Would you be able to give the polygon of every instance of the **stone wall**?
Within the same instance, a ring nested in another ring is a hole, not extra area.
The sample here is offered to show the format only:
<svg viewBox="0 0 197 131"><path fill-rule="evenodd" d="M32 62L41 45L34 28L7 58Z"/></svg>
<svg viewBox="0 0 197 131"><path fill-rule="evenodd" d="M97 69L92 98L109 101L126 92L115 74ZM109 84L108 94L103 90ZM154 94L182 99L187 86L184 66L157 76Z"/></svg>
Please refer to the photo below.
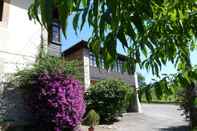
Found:
<svg viewBox="0 0 197 131"><path fill-rule="evenodd" d="M135 81L134 76L130 75L127 73L126 72L122 73L115 72L111 71L108 71L104 69L100 69L92 66L90 66L90 79L92 80L96 80L111 79L119 79L124 81L129 84L134 86L135 85Z"/></svg>
<svg viewBox="0 0 197 131"><path fill-rule="evenodd" d="M52 56L55 56L60 57L61 55L61 45L57 45L57 44L50 43L48 46L48 54Z"/></svg>
<svg viewBox="0 0 197 131"><path fill-rule="evenodd" d="M66 55L66 56L63 57L67 60L78 60L82 62L83 62L83 48L77 50L76 51Z"/></svg>
<svg viewBox="0 0 197 131"><path fill-rule="evenodd" d="M13 126L20 125L24 125L30 122L32 117L31 118L31 113L29 112L25 106L25 92L21 89L17 88L12 84L8 82L10 80L8 80L11 76L11 74L0 74L0 128L3 124L4 126L6 123L10 123L12 127ZM1 128L0 130L1 131Z"/></svg>
<svg viewBox="0 0 197 131"><path fill-rule="evenodd" d="M79 66L80 71L83 78L83 81L82 81L84 84L85 88L87 87L85 85L86 81L84 77L84 69L85 71L84 65L87 65L87 61L87 57L84 57L85 54L88 54L84 52L84 49L82 48L77 50L76 51L66 55L67 56L62 56L68 61L76 60L79 61L80 65ZM86 63L84 63L84 59L86 62Z"/></svg>
<svg viewBox="0 0 197 131"><path fill-rule="evenodd" d="M40 24L33 21L30 21L28 15L28 8L32 2L32 0L4 0L5 4L3 14L6 18L1 22L0 23L0 73L13 73L17 71L19 69L23 69L23 68L28 66L35 62L36 57L39 52L40 47L42 30ZM43 40L47 42L47 37Z"/></svg>

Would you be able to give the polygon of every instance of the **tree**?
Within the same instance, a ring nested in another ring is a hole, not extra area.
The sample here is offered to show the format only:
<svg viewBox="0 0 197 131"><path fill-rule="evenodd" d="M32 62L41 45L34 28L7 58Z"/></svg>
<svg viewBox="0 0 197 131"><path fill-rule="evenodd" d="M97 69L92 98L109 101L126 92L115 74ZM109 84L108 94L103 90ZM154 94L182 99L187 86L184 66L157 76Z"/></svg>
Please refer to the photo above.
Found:
<svg viewBox="0 0 197 131"><path fill-rule="evenodd" d="M81 30L86 22L93 28L93 33L89 40L90 46L97 57L101 50L104 58L106 69L116 60L117 56L116 47L117 49L117 41L120 41L127 53L128 59L126 66L127 71L131 73L135 72L136 65L140 66L152 71L152 73L158 75L162 65L165 65L167 61L170 61L178 67L183 68L189 60L190 50L196 46L197 24L197 7L196 0L178 0L174 1L170 0L144 0L140 1L136 0L118 0L114 1L110 0L35 0L29 9L30 18L37 19L48 31L53 21L53 10L56 9L59 15L59 21L62 28L65 32L68 15L74 14L73 23L73 27L76 31ZM39 8L41 13L41 17L39 17Z"/></svg>
<svg viewBox="0 0 197 131"><path fill-rule="evenodd" d="M195 66L186 72L184 72L182 71L175 74L167 75L164 76L161 80L157 81L154 82L145 86L145 88L149 88L154 89L159 100L163 95L169 95L173 93L176 93L177 97L177 101L180 102L180 105L183 110L184 108L184 112L187 118L191 120L191 124L193 127L197 127L197 116L196 118L197 111L197 107L196 109L197 103L197 66ZM151 94L148 94L148 98L152 98ZM185 75L185 73L188 73L188 75ZM146 99L149 101L152 99ZM189 76L189 77L186 76L190 75Z"/></svg>
<svg viewBox="0 0 197 131"><path fill-rule="evenodd" d="M97 63L99 63L98 59L101 51L104 59L106 69L112 66L117 57L117 42L119 41L127 53L128 59L124 66L129 73L134 73L137 65L150 71L155 75L159 76L159 72L163 66L169 61L174 64L177 69L184 74L184 77L187 81L189 77L189 72L191 69L190 51L195 49L197 45L196 43L197 33L197 0L128 0L57 0L34 0L29 9L29 17L38 20L48 31L53 21L53 9L57 10L59 15L58 19L63 30L66 31L67 18L70 14L74 15L73 22L73 27L76 32L82 30L85 22L87 22L93 29L93 33L89 40L89 46L96 55L97 59ZM190 83L189 87L191 87L195 84ZM39 17L39 13L41 13L41 17Z"/></svg>

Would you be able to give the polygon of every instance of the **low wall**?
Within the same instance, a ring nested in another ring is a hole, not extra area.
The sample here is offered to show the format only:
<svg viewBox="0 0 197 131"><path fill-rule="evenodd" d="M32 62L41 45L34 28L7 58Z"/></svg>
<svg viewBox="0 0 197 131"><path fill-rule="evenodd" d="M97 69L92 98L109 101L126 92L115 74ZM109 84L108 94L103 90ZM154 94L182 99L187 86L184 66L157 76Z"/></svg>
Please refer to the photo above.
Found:
<svg viewBox="0 0 197 131"><path fill-rule="evenodd" d="M26 106L25 108L25 92L21 89L14 87L14 85L8 82L10 77L11 77L11 74L0 74L0 126L1 126L0 130L0 131L2 130L1 128L4 127L4 128L9 125L10 126L23 125L27 123L31 120L31 116L30 111L29 113Z"/></svg>

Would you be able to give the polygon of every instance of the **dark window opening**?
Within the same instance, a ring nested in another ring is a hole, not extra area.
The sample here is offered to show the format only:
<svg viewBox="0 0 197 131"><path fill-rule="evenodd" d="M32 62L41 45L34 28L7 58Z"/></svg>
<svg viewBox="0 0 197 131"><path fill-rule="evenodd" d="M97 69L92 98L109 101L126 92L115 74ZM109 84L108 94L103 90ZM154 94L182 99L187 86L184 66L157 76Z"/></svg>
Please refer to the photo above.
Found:
<svg viewBox="0 0 197 131"><path fill-rule="evenodd" d="M61 41L60 36L60 27L58 23L54 22L52 25L52 29L51 38L51 42L53 43L60 44L60 39Z"/></svg>
<svg viewBox="0 0 197 131"><path fill-rule="evenodd" d="M3 8L4 4L3 0L0 0L0 21L4 20L3 19Z"/></svg>
<svg viewBox="0 0 197 131"><path fill-rule="evenodd" d="M53 10L53 14L51 15L53 15L53 19L58 20L59 17L58 10L57 8Z"/></svg>
<svg viewBox="0 0 197 131"><path fill-rule="evenodd" d="M122 60L117 60L117 62L114 62L112 67L107 71L109 72L113 72L124 73L124 68L123 70L124 65L124 61ZM96 63L96 59L95 55L91 52L90 53L90 66L95 67L102 69L105 69L104 64L104 60L101 56L99 59L99 63L100 61L99 66L100 64L99 68Z"/></svg>
<svg viewBox="0 0 197 131"><path fill-rule="evenodd" d="M53 22L51 26L49 37L51 43L59 45L61 44L61 30L58 20L58 13L57 9L54 9L53 14Z"/></svg>

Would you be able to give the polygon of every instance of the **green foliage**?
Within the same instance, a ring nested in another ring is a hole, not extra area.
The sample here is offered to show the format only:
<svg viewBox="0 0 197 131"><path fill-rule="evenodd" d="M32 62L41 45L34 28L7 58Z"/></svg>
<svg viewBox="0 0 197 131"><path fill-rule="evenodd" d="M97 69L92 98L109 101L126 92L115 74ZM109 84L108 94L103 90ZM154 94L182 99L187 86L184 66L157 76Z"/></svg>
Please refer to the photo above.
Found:
<svg viewBox="0 0 197 131"><path fill-rule="evenodd" d="M91 126L89 127L93 127L99 124L100 118L99 114L96 113L95 110L90 110L85 118L84 122L85 124Z"/></svg>
<svg viewBox="0 0 197 131"><path fill-rule="evenodd" d="M67 61L61 58L57 57L47 56L45 56L41 58L34 64L30 68L21 70L16 73L15 76L14 82L18 85L23 88L26 88L31 87L32 83L34 82L33 80L37 78L40 75L38 74L49 73L61 73L68 76L69 75L73 76L82 81L81 69L80 64L78 61Z"/></svg>
<svg viewBox="0 0 197 131"><path fill-rule="evenodd" d="M158 101L169 100L170 96L172 96L176 97L176 92L175 88L171 87L173 86L169 84L169 80L170 78L166 76L164 77L159 81L156 81L150 84L145 85L141 86L140 91L140 97L142 97L144 98L145 95L146 100L149 102L156 101L154 100Z"/></svg>
<svg viewBox="0 0 197 131"><path fill-rule="evenodd" d="M142 88L144 89L140 89L140 93L142 93L138 96L140 96L140 101L146 103L164 103L162 104L169 103L178 103L177 98L177 91L175 91L171 94L170 95L166 95L164 92L163 95L159 100L155 92L155 89L153 88L150 89L146 87Z"/></svg>
<svg viewBox="0 0 197 131"><path fill-rule="evenodd" d="M197 128L193 128L192 131L197 131Z"/></svg>
<svg viewBox="0 0 197 131"><path fill-rule="evenodd" d="M137 74L138 78L138 82L139 86L142 86L146 84L145 79L145 77L141 74L139 73Z"/></svg>
<svg viewBox="0 0 197 131"><path fill-rule="evenodd" d="M197 108L197 96L194 101L194 104Z"/></svg>
<svg viewBox="0 0 197 131"><path fill-rule="evenodd" d="M33 0L33 1L29 8L28 14L30 19L33 19L37 21L42 25L49 31L53 21L53 11L55 10L58 12L59 16L58 18L62 29L64 30L62 31L66 31L67 23L67 19L71 12L75 10L75 11L79 8L80 4L80 0ZM41 17L40 15L41 13Z"/></svg>
<svg viewBox="0 0 197 131"><path fill-rule="evenodd" d="M108 67L116 60L117 56L116 47L117 49L117 41L120 41L128 56L127 66L125 66L130 73L134 73L137 64L139 64L141 68L145 68L152 71L152 73L158 75L162 65L164 65L169 61L176 65L177 68L181 68L185 66L189 59L190 51L196 48L197 24L196 22L197 18L196 12L197 12L196 0L178 0L174 1L170 0L161 0L163 1L153 0L150 1L144 0L139 1L135 0L118 0L114 1L110 0L34 0L29 9L29 14L30 18L37 20L49 30L52 22L52 13L55 9L58 11L60 24L63 30L66 31L66 26L68 15L74 15L73 20L73 28L77 32L83 28L85 22L87 23L92 27L93 31L92 35L89 40L90 46L97 57L101 49L104 59L106 67ZM38 16L41 12L41 17Z"/></svg>
<svg viewBox="0 0 197 131"><path fill-rule="evenodd" d="M150 92L155 91L155 93L154 94L158 97L156 98L161 99L166 96L168 97L171 95L176 95L175 100L180 103L181 108L184 110L185 117L189 119L191 124L193 127L197 127L196 122L197 121L196 117L197 111L195 105L196 107L196 103L197 95L196 97L197 85L197 66L193 66L195 67L187 68L187 71L182 70L179 72L175 74L171 75L164 75L164 76L161 80L153 82L154 83L149 84L142 88L141 92L145 94L146 96L147 101L151 101L153 97L153 93Z"/></svg>
<svg viewBox="0 0 197 131"><path fill-rule="evenodd" d="M125 83L118 80L102 80L91 87L88 91L86 96L87 110L93 109L100 115L101 121L102 122L111 122L115 120L115 118L127 110L131 99L132 92L131 87L126 84Z"/></svg>

